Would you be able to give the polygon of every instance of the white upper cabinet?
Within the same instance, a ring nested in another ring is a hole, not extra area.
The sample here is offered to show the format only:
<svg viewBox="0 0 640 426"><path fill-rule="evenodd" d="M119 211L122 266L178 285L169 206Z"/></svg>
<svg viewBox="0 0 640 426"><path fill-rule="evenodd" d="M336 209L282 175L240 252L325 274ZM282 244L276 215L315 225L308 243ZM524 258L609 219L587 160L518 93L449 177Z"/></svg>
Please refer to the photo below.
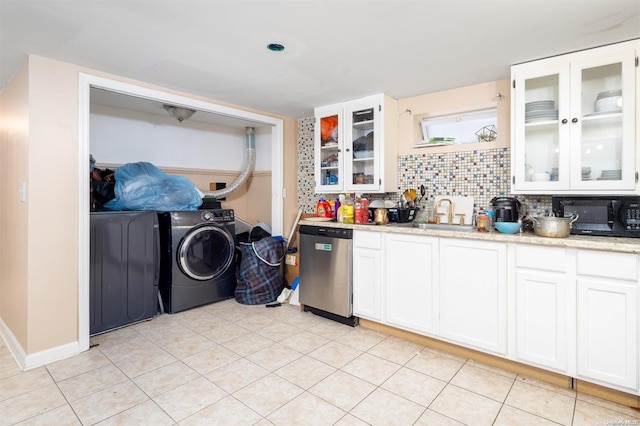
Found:
<svg viewBox="0 0 640 426"><path fill-rule="evenodd" d="M637 57L640 50L640 41L632 41L512 66L512 193L555 194L559 193L590 194L635 193L638 189L637 180L636 117L638 93L638 76Z"/></svg>
<svg viewBox="0 0 640 426"><path fill-rule="evenodd" d="M382 94L378 94L364 98L322 107L315 108L315 189L317 193L361 192L374 193L393 192L397 191L397 145L395 139L397 132L397 101Z"/></svg>

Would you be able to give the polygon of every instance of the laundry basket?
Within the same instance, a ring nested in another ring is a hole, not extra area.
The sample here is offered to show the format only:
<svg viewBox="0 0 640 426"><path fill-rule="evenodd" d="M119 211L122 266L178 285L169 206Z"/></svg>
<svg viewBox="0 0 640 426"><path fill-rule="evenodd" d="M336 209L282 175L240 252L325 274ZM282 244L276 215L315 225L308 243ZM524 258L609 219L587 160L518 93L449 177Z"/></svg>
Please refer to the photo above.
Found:
<svg viewBox="0 0 640 426"><path fill-rule="evenodd" d="M250 231L248 241L243 241L238 235L237 256L237 285L235 291L235 298L238 303L250 305L256 305L269 303L275 301L285 287L284 279L281 267L285 252L285 242L281 237L263 236L253 242Z"/></svg>

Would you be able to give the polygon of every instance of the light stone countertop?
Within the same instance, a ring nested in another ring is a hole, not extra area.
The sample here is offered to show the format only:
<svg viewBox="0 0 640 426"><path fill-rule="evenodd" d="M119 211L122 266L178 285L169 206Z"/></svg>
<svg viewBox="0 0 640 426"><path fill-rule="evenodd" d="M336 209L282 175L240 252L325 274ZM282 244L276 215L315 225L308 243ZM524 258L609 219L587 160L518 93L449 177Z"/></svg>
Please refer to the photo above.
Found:
<svg viewBox="0 0 640 426"><path fill-rule="evenodd" d="M303 219L298 223L305 225L352 229L357 230L430 236L514 243L540 245L555 247L598 250L626 253L640 254L640 238L631 238L573 235L566 238L551 238L538 236L532 233L503 234L496 230L490 233L485 232L469 231L471 232L445 230L423 229L412 227L407 224L399 224L391 223L386 225L364 224L348 224L333 222L319 222Z"/></svg>

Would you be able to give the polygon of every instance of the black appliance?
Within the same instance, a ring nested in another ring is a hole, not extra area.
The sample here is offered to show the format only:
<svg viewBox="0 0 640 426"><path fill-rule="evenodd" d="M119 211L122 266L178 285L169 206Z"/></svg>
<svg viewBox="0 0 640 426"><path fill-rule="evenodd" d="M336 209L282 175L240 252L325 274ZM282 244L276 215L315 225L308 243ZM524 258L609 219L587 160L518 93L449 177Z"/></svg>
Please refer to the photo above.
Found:
<svg viewBox="0 0 640 426"><path fill-rule="evenodd" d="M494 197L490 202L495 212L495 222L517 222L519 218L519 214L521 203L517 199L510 197Z"/></svg>
<svg viewBox="0 0 640 426"><path fill-rule="evenodd" d="M173 313L233 297L236 285L235 232L234 213L232 209L162 212L158 213L161 252L160 263L160 277L159 288L166 312Z"/></svg>
<svg viewBox="0 0 640 426"><path fill-rule="evenodd" d="M561 217L570 217L578 214L577 220L572 224L570 234L623 237L640 237L640 196L595 196L591 197L575 196L553 196L552 201L552 208L554 216Z"/></svg>
<svg viewBox="0 0 640 426"><path fill-rule="evenodd" d="M158 294L160 255L158 225L156 211L104 211L106 212L90 212L90 336L149 319L159 312Z"/></svg>

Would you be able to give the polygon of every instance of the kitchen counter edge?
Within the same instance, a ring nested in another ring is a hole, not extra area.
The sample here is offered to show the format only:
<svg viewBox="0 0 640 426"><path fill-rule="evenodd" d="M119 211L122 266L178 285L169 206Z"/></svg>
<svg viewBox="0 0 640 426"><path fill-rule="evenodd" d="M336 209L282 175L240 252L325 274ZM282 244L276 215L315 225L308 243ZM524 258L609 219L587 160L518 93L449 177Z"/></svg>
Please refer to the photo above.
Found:
<svg viewBox="0 0 640 426"><path fill-rule="evenodd" d="M401 224L376 225L372 224L349 224L334 222L317 222L303 219L299 223L304 225L350 229L361 231L379 232L454 238L537 245L557 247L611 251L625 253L640 254L640 239L631 238L576 235L571 235L565 238L551 238L538 236L532 233L504 234L497 231L489 232L440 230L415 228Z"/></svg>

